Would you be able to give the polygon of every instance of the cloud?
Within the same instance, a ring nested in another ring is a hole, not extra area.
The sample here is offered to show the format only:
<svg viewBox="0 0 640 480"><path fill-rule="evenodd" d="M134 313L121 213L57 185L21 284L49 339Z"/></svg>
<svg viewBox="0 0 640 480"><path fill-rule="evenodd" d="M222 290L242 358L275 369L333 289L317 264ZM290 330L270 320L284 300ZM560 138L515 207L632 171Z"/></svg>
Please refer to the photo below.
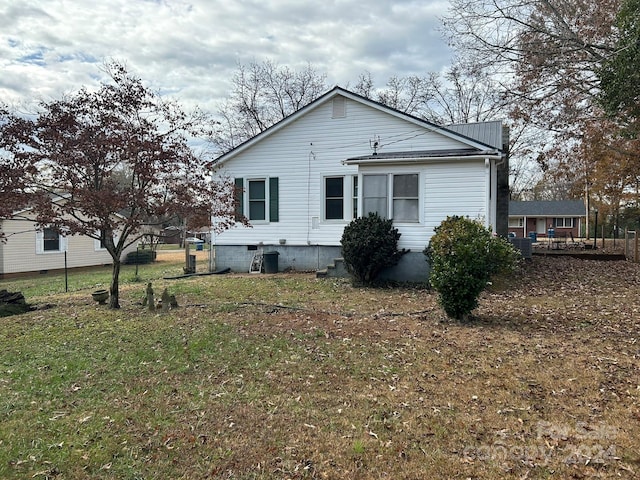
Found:
<svg viewBox="0 0 640 480"><path fill-rule="evenodd" d="M369 71L378 85L383 85L390 76L420 75L442 70L450 61L451 54L437 32L439 24L438 16L445 13L448 3L437 0L409 1L372 0L366 3L349 0L306 2L295 0L249 0L239 1L217 0L105 0L101 2L90 0L34 0L26 2L6 2L0 9L4 25L0 32L0 99L12 102L31 102L35 100L56 98L64 93L95 84L103 75L99 67L105 60L112 58L125 61L132 71L161 92L177 97L187 106L199 105L205 109L214 110L219 102L229 95L231 79L239 63L268 60L297 69L310 64L320 72L327 72L328 84L354 84L361 73Z"/></svg>

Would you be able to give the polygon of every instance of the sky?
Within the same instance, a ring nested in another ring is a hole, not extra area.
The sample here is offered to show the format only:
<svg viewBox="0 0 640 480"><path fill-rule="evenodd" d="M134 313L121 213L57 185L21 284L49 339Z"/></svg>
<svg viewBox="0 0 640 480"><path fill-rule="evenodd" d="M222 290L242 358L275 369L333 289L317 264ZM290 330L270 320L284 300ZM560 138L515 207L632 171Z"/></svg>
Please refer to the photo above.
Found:
<svg viewBox="0 0 640 480"><path fill-rule="evenodd" d="M328 87L355 85L360 74L369 71L377 87L382 87L391 76L423 75L444 70L451 64L452 53L440 33L440 17L447 13L448 0L370 0L366 2L346 0L5 0L0 3L0 101L14 106L31 105L40 100L49 101L86 86L92 88L105 78L101 66L110 58L123 62L150 87L176 99L185 107L197 106L212 113L231 94L231 80L239 65L268 60L296 71L311 64L319 73L326 73Z"/></svg>

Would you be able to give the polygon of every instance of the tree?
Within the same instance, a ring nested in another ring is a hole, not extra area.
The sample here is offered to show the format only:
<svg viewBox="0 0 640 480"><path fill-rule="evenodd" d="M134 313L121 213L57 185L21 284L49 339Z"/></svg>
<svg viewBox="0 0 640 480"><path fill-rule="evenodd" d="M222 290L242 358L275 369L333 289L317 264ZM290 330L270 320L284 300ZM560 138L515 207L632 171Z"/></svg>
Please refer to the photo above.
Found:
<svg viewBox="0 0 640 480"><path fill-rule="evenodd" d="M592 114L591 108L598 93L598 79L596 73L613 48L612 42L613 22L620 0L475 0L452 0L451 14L443 21L451 42L462 56L485 65L491 65L494 71L509 86L506 90L514 104L514 115L533 118L541 127L561 132L574 129L578 120Z"/></svg>
<svg viewBox="0 0 640 480"><path fill-rule="evenodd" d="M480 294L494 275L499 273L514 270L520 255L506 239L493 236L491 230L486 228L478 222L463 217L453 216L446 219L435 229L435 233L424 252L430 264L430 283L439 294L440 303L449 317L464 321L477 305Z"/></svg>
<svg viewBox="0 0 640 480"><path fill-rule="evenodd" d="M223 229L233 222L233 183L223 178L211 179L210 165L196 156L189 143L192 138L210 135L209 118L198 110L188 113L182 110L177 103L167 100L144 86L142 81L128 72L123 63L111 62L105 66L110 79L93 92L85 88L62 99L40 104L40 112L31 119L4 110L0 122L1 146L8 161L28 166L21 191L28 192L29 204L39 225L54 228L67 235L80 234L99 240L112 257L113 265L110 293L110 308L119 308L119 277L122 251L145 234L145 227L176 215L189 218L195 225L208 225L212 214L218 217L217 227ZM189 214L198 211L197 217Z"/></svg>
<svg viewBox="0 0 640 480"><path fill-rule="evenodd" d="M433 72L423 77L411 75L405 77L391 76L383 88L376 88L369 72L360 75L354 88L354 92L400 111L440 125L475 122L494 120L505 115L506 106L496 82L479 66L456 62L443 74Z"/></svg>
<svg viewBox="0 0 640 480"><path fill-rule="evenodd" d="M5 235L1 228L3 219L9 218L17 211L24 208L28 205L29 195L27 180L27 176L34 174L34 167L16 158L3 152L0 155L0 241L6 241ZM5 138L3 131L9 127L5 125L0 125L0 137ZM7 111L0 108L0 118L5 117ZM4 140L0 139L0 143Z"/></svg>
<svg viewBox="0 0 640 480"><path fill-rule="evenodd" d="M230 97L219 109L218 113L221 119L218 127L210 138L220 153L228 151L261 132L318 98L326 89L326 75L318 73L311 65L307 65L303 70L295 71L285 66L280 66L275 62L267 60L262 63L253 62L247 65L239 64L237 71L233 78L233 89Z"/></svg>
<svg viewBox="0 0 640 480"><path fill-rule="evenodd" d="M618 179L612 179L612 185L594 181L598 172L606 172L620 145L619 128L606 120L603 105L614 122L631 123L629 106L637 101L637 86L637 58L632 47L637 47L638 29L638 0L452 0L452 8L444 23L452 43L463 58L489 66L505 88L504 92L511 105L510 115L513 119L529 123L545 133L535 156L547 178L562 185L568 179L575 187L569 196L606 197L606 193L595 189L615 190ZM601 151L601 146L591 142L597 136L610 141L606 146L610 153L586 160L582 155L594 148ZM612 129L607 135L593 135L594 131ZM637 156L637 151L628 151L628 155Z"/></svg>
<svg viewBox="0 0 640 480"><path fill-rule="evenodd" d="M370 73L361 74L354 88L354 92L390 107L439 125L444 125L501 120L510 128L510 185L513 196L518 196L522 191L531 189L539 177L539 170L533 160L538 151L538 144L541 134L537 129L531 127L530 123L522 119L510 119L510 107L502 84L496 80L486 68L472 62L456 59L452 66L443 73L432 73L425 76L391 77L384 87L376 88Z"/></svg>
<svg viewBox="0 0 640 480"><path fill-rule="evenodd" d="M601 103L607 114L622 123L630 136L637 137L640 132L640 26L640 0L625 0L616 18L617 40L614 53L606 59L599 72L602 92Z"/></svg>

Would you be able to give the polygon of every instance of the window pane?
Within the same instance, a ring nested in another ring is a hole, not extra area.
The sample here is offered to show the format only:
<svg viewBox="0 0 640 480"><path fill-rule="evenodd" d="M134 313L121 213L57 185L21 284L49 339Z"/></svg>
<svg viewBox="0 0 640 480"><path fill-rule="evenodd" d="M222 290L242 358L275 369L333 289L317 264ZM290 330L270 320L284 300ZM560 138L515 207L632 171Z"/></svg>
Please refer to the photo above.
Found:
<svg viewBox="0 0 640 480"><path fill-rule="evenodd" d="M344 177L331 177L329 178L325 178L325 219L331 220L332 219L344 219Z"/></svg>
<svg viewBox="0 0 640 480"><path fill-rule="evenodd" d="M418 222L419 216L418 174L393 175L393 217L394 221L405 222Z"/></svg>
<svg viewBox="0 0 640 480"><path fill-rule="evenodd" d="M343 199L331 199L327 198L326 201L326 219L343 219Z"/></svg>
<svg viewBox="0 0 640 480"><path fill-rule="evenodd" d="M265 187L265 180L260 180L258 181L249 181L249 200L263 200L266 198L265 195L266 190Z"/></svg>
<svg viewBox="0 0 640 480"><path fill-rule="evenodd" d="M403 197L409 197L418 198L418 174L409 174L407 175L394 175L393 180L393 186L394 198Z"/></svg>
<svg viewBox="0 0 640 480"><path fill-rule="evenodd" d="M59 244L60 238L58 233L54 230L49 228L45 228L43 234L44 243L43 248L44 251L59 251Z"/></svg>
<svg viewBox="0 0 640 480"><path fill-rule="evenodd" d="M343 198L343 177L338 178L326 178L326 196L336 198Z"/></svg>
<svg viewBox="0 0 640 480"><path fill-rule="evenodd" d="M397 199L393 201L393 220L401 222L418 222L418 200L412 199Z"/></svg>
<svg viewBox="0 0 640 480"><path fill-rule="evenodd" d="M363 178L364 183L363 187L363 193L364 197L382 197L387 195L387 175L365 175Z"/></svg>
<svg viewBox="0 0 640 480"><path fill-rule="evenodd" d="M252 180L248 182L249 190L249 220L266 220L266 182L263 180Z"/></svg>
<svg viewBox="0 0 640 480"><path fill-rule="evenodd" d="M365 175L363 178L363 216L373 212L384 218L388 218L387 193L387 175Z"/></svg>
<svg viewBox="0 0 640 480"><path fill-rule="evenodd" d="M249 220L266 220L265 213L265 201L250 201L249 206Z"/></svg>
<svg viewBox="0 0 640 480"><path fill-rule="evenodd" d="M384 198L363 198L363 210L365 213L365 215L372 212L377 213L382 218L387 218L387 201L386 197Z"/></svg>

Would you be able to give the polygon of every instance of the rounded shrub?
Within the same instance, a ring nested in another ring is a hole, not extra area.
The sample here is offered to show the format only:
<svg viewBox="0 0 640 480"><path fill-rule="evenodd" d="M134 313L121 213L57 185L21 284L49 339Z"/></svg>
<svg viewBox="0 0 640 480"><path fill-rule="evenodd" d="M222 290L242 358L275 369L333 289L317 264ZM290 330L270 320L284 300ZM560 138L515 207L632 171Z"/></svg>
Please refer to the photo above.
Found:
<svg viewBox="0 0 640 480"><path fill-rule="evenodd" d="M396 228L393 228L391 220L383 219L376 213L370 213L365 217L357 218L345 227L341 240L343 258L346 269L351 274L354 285L372 285L382 270L397 264L401 258L408 250L398 250L398 241L401 235Z"/></svg>
<svg viewBox="0 0 640 480"><path fill-rule="evenodd" d="M152 263L156 258L156 252L151 250L137 250L128 253L125 259L125 264L145 264Z"/></svg>
<svg viewBox="0 0 640 480"><path fill-rule="evenodd" d="M424 252L430 265L430 284L439 293L439 302L449 317L460 320L466 320L471 311L477 307L479 296L494 275L513 271L520 258L518 251L505 239L494 236L491 231L478 222L460 216L453 216L448 218L435 228L435 233Z"/></svg>

